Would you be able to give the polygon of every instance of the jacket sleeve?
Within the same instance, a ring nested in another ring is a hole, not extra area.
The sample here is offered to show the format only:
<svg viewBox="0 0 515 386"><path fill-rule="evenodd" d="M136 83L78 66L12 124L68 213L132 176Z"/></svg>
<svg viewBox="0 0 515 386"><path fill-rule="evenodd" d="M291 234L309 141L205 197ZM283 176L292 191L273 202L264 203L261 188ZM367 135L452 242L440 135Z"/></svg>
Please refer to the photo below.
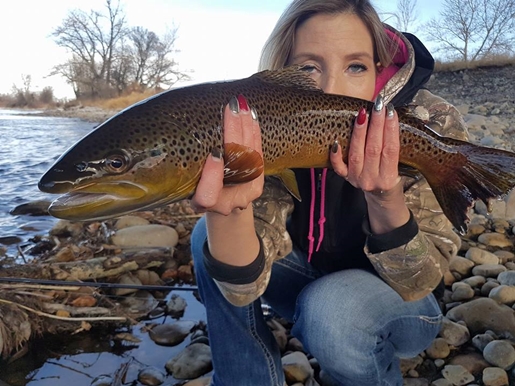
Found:
<svg viewBox="0 0 515 386"><path fill-rule="evenodd" d="M271 268L274 261L283 257L290 253L292 249L292 242L286 228L286 222L294 207L292 196L286 190L281 181L274 177L266 177L263 193L260 197L253 202L253 207L256 231L261 243L262 253L264 256L264 262L256 279L249 283L243 284L236 284L224 281L214 279L217 285L226 299L235 306L244 306L251 303L263 294L270 280Z"/></svg>
<svg viewBox="0 0 515 386"><path fill-rule="evenodd" d="M417 300L432 292L440 282L451 258L455 256L461 245L461 239L454 231L450 221L446 218L431 189L425 179L404 178L406 203L418 225L418 231L414 237L405 244L398 247L376 253L371 253L368 247L364 247L366 254L381 277L406 300ZM459 112L449 103L425 90L420 90L414 98L415 113L433 129L442 135L468 141L468 132L465 124Z"/></svg>

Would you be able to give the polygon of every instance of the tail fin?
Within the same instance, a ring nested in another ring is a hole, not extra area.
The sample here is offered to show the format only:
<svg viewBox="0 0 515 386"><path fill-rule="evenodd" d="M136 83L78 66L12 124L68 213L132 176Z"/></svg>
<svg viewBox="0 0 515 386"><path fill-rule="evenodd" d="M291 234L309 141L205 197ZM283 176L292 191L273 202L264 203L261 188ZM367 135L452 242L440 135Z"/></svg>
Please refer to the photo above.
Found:
<svg viewBox="0 0 515 386"><path fill-rule="evenodd" d="M480 199L488 206L488 200L495 197L500 197L508 193L515 185L515 154L507 151L479 146L465 142L455 141L460 143L455 154L461 158L460 162L456 162L451 165L445 165L446 168L450 166L452 173L446 173L444 178L440 175L431 175L426 177L444 213L458 231L462 233L466 233L468 220L467 212L475 200Z"/></svg>

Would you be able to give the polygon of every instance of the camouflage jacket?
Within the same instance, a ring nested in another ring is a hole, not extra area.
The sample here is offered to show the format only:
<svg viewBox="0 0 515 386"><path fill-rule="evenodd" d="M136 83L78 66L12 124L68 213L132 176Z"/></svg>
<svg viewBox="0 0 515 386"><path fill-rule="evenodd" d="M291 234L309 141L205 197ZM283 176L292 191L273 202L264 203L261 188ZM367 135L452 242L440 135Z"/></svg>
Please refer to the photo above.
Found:
<svg viewBox="0 0 515 386"><path fill-rule="evenodd" d="M451 258L455 256L460 246L460 239L443 213L427 182L423 178L417 180L404 177L406 203L418 225L418 233L407 243L398 247L377 253L371 253L365 244L364 252L379 275L405 300L415 300L427 295L439 284ZM262 196L253 202L256 230L262 241L262 250L264 254L264 268L256 280L247 284L235 284L216 280L218 286L226 298L234 305L243 306L255 300L264 293L270 278L272 264L292 251L292 241L286 227L287 220L294 208L293 198L276 178L267 176ZM458 111L446 101L421 88L413 99L415 113L433 129L442 135L464 140L468 140L468 133L464 122ZM413 72L414 65L414 56L413 47L404 36L399 35L404 42L409 52L409 60L388 82L381 92L387 103L393 99L406 84Z"/></svg>

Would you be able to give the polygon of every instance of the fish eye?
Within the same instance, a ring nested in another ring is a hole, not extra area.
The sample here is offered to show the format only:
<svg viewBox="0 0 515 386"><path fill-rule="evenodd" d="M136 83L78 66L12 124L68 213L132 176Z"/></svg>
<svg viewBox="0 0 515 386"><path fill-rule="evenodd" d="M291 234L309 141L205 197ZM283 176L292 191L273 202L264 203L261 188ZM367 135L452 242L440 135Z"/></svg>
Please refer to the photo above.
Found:
<svg viewBox="0 0 515 386"><path fill-rule="evenodd" d="M105 166L108 171L114 173L121 173L125 171L129 165L129 159L126 155L118 154L111 154L106 157L105 162Z"/></svg>

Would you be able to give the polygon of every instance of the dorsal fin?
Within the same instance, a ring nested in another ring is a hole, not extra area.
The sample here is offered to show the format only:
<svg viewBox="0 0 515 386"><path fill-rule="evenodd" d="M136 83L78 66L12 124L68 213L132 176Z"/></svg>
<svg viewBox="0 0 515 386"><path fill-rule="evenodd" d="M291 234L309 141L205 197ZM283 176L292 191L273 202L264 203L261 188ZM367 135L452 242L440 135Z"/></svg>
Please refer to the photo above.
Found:
<svg viewBox="0 0 515 386"><path fill-rule="evenodd" d="M292 87L304 90L323 92L317 84L315 80L311 78L305 69L309 66L303 65L293 65L277 70L267 70L254 74L251 78L256 77L263 81L286 87Z"/></svg>

